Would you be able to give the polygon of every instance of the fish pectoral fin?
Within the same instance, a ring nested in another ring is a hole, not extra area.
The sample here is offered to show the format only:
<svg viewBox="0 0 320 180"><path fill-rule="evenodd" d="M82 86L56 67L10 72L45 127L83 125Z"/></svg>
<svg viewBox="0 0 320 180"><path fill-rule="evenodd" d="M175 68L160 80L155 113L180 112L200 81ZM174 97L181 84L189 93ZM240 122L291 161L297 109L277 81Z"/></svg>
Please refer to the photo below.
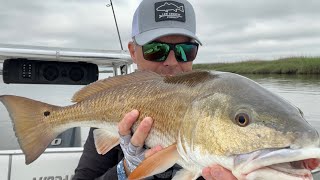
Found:
<svg viewBox="0 0 320 180"><path fill-rule="evenodd" d="M104 129L96 129L93 131L95 146L98 153L103 155L105 154L114 147L118 145L119 143L119 136L117 135L115 135Z"/></svg>
<svg viewBox="0 0 320 180"><path fill-rule="evenodd" d="M142 162L140 164L129 176L128 179L140 179L154 175L165 171L174 165L180 157L180 156L177 150L176 143L175 143L160 151L152 155L146 159Z"/></svg>
<svg viewBox="0 0 320 180"><path fill-rule="evenodd" d="M174 180L182 180L180 179L187 180L194 180L198 178L199 176L200 178L200 174L198 173L199 174L194 174L194 173L190 171L185 169L180 169L182 170L177 171L173 178L171 179Z"/></svg>

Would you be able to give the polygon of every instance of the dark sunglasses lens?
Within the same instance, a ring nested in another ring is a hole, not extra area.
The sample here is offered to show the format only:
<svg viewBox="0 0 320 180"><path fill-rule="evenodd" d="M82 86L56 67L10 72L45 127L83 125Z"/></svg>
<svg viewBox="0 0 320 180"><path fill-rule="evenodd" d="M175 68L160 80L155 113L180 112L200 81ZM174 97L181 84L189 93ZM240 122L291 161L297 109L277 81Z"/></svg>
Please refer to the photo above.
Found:
<svg viewBox="0 0 320 180"><path fill-rule="evenodd" d="M169 45L160 43L150 43L143 46L142 47L143 54L145 59L147 60L160 62L165 61L169 53L170 49Z"/></svg>
<svg viewBox="0 0 320 180"><path fill-rule="evenodd" d="M178 61L183 62L193 61L196 57L198 49L198 46L195 44L179 44L175 46L177 47L176 48L175 55Z"/></svg>

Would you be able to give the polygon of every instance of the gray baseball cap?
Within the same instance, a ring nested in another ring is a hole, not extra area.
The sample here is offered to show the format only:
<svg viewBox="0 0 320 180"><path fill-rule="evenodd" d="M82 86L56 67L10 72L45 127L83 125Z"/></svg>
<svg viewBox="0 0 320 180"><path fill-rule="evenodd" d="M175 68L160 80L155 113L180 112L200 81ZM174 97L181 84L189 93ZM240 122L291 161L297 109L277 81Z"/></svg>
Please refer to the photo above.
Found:
<svg viewBox="0 0 320 180"><path fill-rule="evenodd" d="M184 35L196 40L201 46L202 44L196 35L196 21L195 14L194 10L192 6L188 1L184 0L143 0L140 4L136 10L133 18L132 27L132 37L138 45L143 45L154 40L163 36L170 35Z"/></svg>

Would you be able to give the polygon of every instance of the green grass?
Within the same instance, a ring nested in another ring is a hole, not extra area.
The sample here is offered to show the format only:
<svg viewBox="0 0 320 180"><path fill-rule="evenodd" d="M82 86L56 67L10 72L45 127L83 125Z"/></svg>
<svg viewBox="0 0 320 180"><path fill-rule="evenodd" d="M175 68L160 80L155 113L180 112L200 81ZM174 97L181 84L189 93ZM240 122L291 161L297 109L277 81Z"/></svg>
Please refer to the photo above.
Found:
<svg viewBox="0 0 320 180"><path fill-rule="evenodd" d="M289 58L285 58L276 60L268 61L245 61L233 63L225 63L203 64L194 64L192 68L196 69L211 70L224 71L236 73L241 74L320 74L320 57L291 57Z"/></svg>

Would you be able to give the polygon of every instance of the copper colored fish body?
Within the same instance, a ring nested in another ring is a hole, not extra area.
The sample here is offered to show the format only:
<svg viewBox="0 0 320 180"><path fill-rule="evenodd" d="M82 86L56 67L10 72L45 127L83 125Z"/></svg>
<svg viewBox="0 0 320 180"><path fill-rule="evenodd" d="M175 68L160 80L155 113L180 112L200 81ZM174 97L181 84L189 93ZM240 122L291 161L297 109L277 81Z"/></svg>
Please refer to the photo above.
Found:
<svg viewBox="0 0 320 180"><path fill-rule="evenodd" d="M318 167L320 159L319 137L318 132L305 121L302 113L299 109L280 97L268 91L249 79L235 74L218 72L196 71L169 77L163 77L152 72L138 72L123 76L119 76L98 81L87 86L76 93L72 99L75 104L64 107L55 106L22 97L6 95L0 96L0 100L9 111L20 146L26 156L26 164L31 163L41 155L51 141L60 133L71 127L86 126L100 128L94 131L94 136L97 152L101 154L107 153L110 149L119 144L119 137L117 131L117 125L124 115L133 109L140 110L139 119L134 126L133 131L144 117L149 116L154 119L153 127L146 141L147 146L152 147L160 144L166 148L147 159L130 175L129 179L138 179L156 174L176 163L180 164L184 169L174 177L178 179L194 179L200 176L202 168L215 164L219 164L232 171L237 178L244 179L267 179L272 175L276 175L280 179L312 179L310 171Z"/></svg>

